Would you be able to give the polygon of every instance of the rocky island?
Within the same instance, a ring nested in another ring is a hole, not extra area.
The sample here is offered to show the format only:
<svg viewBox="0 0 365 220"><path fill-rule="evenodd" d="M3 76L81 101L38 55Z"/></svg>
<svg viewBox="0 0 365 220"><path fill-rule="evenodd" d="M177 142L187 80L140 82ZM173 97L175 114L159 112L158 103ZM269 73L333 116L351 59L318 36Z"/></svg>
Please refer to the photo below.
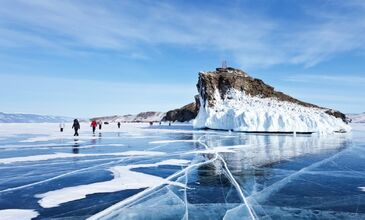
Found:
<svg viewBox="0 0 365 220"><path fill-rule="evenodd" d="M196 98L195 103L191 103L181 108L167 112L163 120L172 121L190 121L194 119L193 123L194 127L199 129L203 128L251 132L272 132L321 133L346 132L350 130L345 114L338 111L302 101L276 90L271 86L258 79L252 77L243 71L235 68L228 67L226 68L218 68L214 71L200 72L197 87L199 94Z"/></svg>
<svg viewBox="0 0 365 220"><path fill-rule="evenodd" d="M206 72L200 72L197 86L199 93L200 106L198 115L194 121L194 128L205 128L252 132L274 132L321 133L344 132L351 130L346 121L346 116L342 113L338 111L301 101L283 93L275 90L272 86L265 84L262 80L253 78L241 70L228 67L229 68L217 68L216 71Z"/></svg>

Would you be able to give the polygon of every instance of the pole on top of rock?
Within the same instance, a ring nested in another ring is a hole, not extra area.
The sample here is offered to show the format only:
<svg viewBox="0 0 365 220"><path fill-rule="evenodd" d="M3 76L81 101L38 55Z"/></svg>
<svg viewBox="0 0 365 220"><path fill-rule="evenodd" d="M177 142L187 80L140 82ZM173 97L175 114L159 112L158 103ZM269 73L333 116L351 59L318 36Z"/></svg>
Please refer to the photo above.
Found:
<svg viewBox="0 0 365 220"><path fill-rule="evenodd" d="M222 69L226 69L227 67L227 61L224 60L222 63Z"/></svg>

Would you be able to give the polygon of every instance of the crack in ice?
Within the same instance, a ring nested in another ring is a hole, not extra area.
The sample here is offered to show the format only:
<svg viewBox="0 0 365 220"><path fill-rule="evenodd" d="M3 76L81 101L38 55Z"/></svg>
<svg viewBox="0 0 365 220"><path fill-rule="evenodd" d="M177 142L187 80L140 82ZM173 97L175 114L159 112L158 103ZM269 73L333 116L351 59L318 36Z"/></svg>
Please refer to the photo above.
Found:
<svg viewBox="0 0 365 220"><path fill-rule="evenodd" d="M233 185L234 185L246 207L247 208L252 219L256 219L256 215L254 212L254 211L249 204L241 189L239 185L228 168L227 164L223 158L216 152L213 154L222 162L225 169L228 175L228 178ZM201 139L206 136L204 135L198 139L198 143L205 147L208 151L209 150L209 146L202 142Z"/></svg>
<svg viewBox="0 0 365 220"><path fill-rule="evenodd" d="M100 212L95 214L88 218L88 220L92 220L101 219L108 216L109 215L113 214L113 212L117 210L133 203L140 199L144 198L144 196L145 196L161 187L161 186L166 184L161 184L156 186L150 187L134 195L115 204ZM211 159L210 160L194 164L192 164L182 170L179 171L171 175L164 180L169 181L185 173L187 170L207 164L211 163L217 159L217 157L215 157Z"/></svg>
<svg viewBox="0 0 365 220"><path fill-rule="evenodd" d="M257 200L262 201L266 199L273 193L278 191L286 185L291 182L291 180L298 177L303 174L312 169L320 166L338 157L343 154L351 148L346 148L348 149L338 152L330 157L324 159L301 169L294 173L293 173L286 177L280 180L265 188L257 193L251 195L248 199L250 199L254 198Z"/></svg>

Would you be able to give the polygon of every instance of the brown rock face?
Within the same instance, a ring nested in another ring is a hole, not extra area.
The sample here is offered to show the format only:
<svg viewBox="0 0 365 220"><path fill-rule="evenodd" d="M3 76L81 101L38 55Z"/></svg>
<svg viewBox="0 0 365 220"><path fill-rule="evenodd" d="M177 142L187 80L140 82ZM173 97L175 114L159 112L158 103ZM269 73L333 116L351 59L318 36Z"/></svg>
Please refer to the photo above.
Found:
<svg viewBox="0 0 365 220"><path fill-rule="evenodd" d="M223 99L227 92L229 90L233 88L239 91L245 92L245 94L252 96L257 96L263 98L275 98L280 101L285 101L298 104L307 107L312 107L324 109L327 109L326 113L331 115L337 118L341 118L346 123L346 116L341 112L330 109L319 107L319 106L301 101L283 93L275 90L272 86L265 84L262 80L254 78L250 76L246 73L240 70L228 67L229 68L217 68L216 71L206 72L200 72L197 86L199 93L203 100L203 105L205 108L207 104L209 108L210 107L214 106L216 101L214 95L215 91L218 91L222 99Z"/></svg>
<svg viewBox="0 0 365 220"><path fill-rule="evenodd" d="M193 102L178 109L172 110L167 112L165 117L161 120L166 121L175 121L182 122L189 121L193 119L197 116L199 110L200 104L199 100L199 96L195 96L195 102Z"/></svg>

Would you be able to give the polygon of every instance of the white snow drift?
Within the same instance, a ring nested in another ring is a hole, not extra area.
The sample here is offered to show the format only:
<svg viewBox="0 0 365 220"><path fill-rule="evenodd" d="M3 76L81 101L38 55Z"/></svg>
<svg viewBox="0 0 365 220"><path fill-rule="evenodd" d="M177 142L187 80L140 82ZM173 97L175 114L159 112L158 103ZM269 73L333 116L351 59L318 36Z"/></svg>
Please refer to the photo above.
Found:
<svg viewBox="0 0 365 220"><path fill-rule="evenodd" d="M209 107L208 104L204 105L204 100L200 97L201 106L198 115L194 121L194 128L203 128L218 129L240 131L263 132L307 132L330 133L337 131L350 131L350 127L340 119L325 113L325 109L306 107L297 104L270 98L253 97L232 88L222 100L217 90L215 92L215 103L213 107Z"/></svg>
<svg viewBox="0 0 365 220"><path fill-rule="evenodd" d="M108 193L120 191L130 189L137 189L151 187L159 185L168 184L177 186L181 187L185 187L185 185L177 182L172 182L160 177L139 172L134 171L130 170L134 168L147 167L152 167L164 165L173 165L182 166L187 164L191 161L179 159L171 159L152 164L137 164L125 166L116 166L109 169L113 174L114 178L112 180L84 185L69 187L47 192L42 194L36 195L37 198L41 198L38 202L42 207L47 208L56 207L64 203L84 198L88 195L98 193Z"/></svg>
<svg viewBox="0 0 365 220"><path fill-rule="evenodd" d="M110 156L161 156L166 154L164 152L150 151L127 151L125 152L110 153L88 154L84 154L62 153L58 153L42 155L37 155L21 157L1 158L0 160L0 164L9 164L17 162L29 162L40 161L56 159L78 158L81 157L89 157Z"/></svg>
<svg viewBox="0 0 365 220"><path fill-rule="evenodd" d="M0 219L5 220L29 220L38 216L40 214L34 210L28 209L6 209L4 210L0 210Z"/></svg>

